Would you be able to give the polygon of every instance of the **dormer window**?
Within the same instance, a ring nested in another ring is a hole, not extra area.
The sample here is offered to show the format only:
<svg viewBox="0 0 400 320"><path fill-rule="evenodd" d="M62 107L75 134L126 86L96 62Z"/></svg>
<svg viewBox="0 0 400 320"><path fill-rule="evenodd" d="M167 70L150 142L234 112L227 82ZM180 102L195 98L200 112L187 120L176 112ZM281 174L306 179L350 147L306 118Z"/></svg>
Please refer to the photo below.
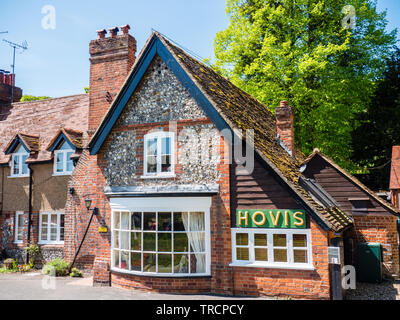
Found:
<svg viewBox="0 0 400 320"><path fill-rule="evenodd" d="M74 167L73 161L71 158L72 154L74 154L74 151L67 142L63 141L59 146L58 149L54 151L54 175L68 175L72 174Z"/></svg>
<svg viewBox="0 0 400 320"><path fill-rule="evenodd" d="M173 177L175 172L174 163L174 154L175 150L174 137L174 132L162 132L156 132L145 135L144 140L144 178L153 177Z"/></svg>
<svg viewBox="0 0 400 320"><path fill-rule="evenodd" d="M29 175L29 171L28 164L26 164L26 160L27 160L29 156L29 152L20 144L19 145L14 151L12 154L11 161L11 177L28 177Z"/></svg>

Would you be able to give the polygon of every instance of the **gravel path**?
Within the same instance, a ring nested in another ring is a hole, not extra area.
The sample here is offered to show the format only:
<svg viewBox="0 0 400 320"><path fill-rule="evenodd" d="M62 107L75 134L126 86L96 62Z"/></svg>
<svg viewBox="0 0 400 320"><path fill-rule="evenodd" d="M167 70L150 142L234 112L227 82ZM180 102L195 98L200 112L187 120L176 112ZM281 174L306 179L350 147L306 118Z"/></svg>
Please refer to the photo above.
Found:
<svg viewBox="0 0 400 320"><path fill-rule="evenodd" d="M400 300L400 280L393 281L395 280L386 280L380 284L357 283L357 290L348 290L346 299L349 300Z"/></svg>

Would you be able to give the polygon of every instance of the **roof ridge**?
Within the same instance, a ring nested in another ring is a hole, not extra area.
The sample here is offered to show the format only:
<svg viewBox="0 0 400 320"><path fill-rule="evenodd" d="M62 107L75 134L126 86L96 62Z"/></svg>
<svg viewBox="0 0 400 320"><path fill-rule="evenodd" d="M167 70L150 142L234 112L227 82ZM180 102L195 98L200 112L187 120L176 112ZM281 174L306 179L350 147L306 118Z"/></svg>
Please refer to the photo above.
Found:
<svg viewBox="0 0 400 320"><path fill-rule="evenodd" d="M84 93L82 94L77 94L65 96L59 97L55 97L53 98L51 97L47 99L35 100L29 101L25 101L15 102L11 104L12 106L17 105L27 104L31 104L50 101L50 100L52 101L54 100L65 99L80 96L88 96L88 94Z"/></svg>

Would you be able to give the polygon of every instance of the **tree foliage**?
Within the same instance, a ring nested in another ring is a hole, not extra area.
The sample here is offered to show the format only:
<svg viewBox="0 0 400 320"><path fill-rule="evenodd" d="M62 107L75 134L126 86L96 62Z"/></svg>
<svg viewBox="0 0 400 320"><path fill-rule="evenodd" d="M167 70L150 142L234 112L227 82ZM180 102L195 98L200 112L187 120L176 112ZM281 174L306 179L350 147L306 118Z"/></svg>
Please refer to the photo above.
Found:
<svg viewBox="0 0 400 320"><path fill-rule="evenodd" d="M20 101L23 102L34 101L50 99L52 97L44 96L37 96L27 95L23 95Z"/></svg>
<svg viewBox="0 0 400 320"><path fill-rule="evenodd" d="M351 169L351 133L358 124L356 115L363 111L368 104L375 88L375 83L382 75L386 59L396 38L396 31L386 32L386 12L377 13L376 2L371 0L280 0L227 0L227 13L230 19L230 23L227 29L218 33L214 42L216 60L215 68L229 78L237 85L257 98L273 110L281 100L288 100L295 110L295 123L296 143L306 155L317 147L344 167ZM342 9L347 5L353 5L356 11L356 20L355 29L348 28L347 14L351 13Z"/></svg>

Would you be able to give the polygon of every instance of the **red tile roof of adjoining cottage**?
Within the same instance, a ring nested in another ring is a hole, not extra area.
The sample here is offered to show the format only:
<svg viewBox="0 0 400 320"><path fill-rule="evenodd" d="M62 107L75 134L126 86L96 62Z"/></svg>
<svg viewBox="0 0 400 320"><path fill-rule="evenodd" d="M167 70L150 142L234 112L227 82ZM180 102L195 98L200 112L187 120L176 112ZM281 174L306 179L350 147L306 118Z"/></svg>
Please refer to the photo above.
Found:
<svg viewBox="0 0 400 320"><path fill-rule="evenodd" d="M7 151L12 145L14 141L18 138L19 138L28 150L30 152L38 152L40 148L39 145L39 135L31 135L20 132L16 134L15 134L4 149L3 152L7 152Z"/></svg>
<svg viewBox="0 0 400 320"><path fill-rule="evenodd" d="M35 157L31 158L29 162L39 162L51 160L51 154L46 149L50 142L61 128L68 128L67 134L76 138L76 132L86 132L88 128L89 95L85 94L76 95L44 100L26 102L14 103L4 116L0 115L0 155L0 164L5 164L9 162L10 155L4 155L4 150L11 139L19 133L24 132L25 136L39 136L39 151Z"/></svg>
<svg viewBox="0 0 400 320"><path fill-rule="evenodd" d="M69 141L71 143L78 149L82 149L83 147L83 132L81 131L77 131L72 129L66 128L61 128L56 134L48 145L46 150L49 150L57 140L60 135L60 134L64 134Z"/></svg>
<svg viewBox="0 0 400 320"><path fill-rule="evenodd" d="M395 146L393 147L392 156L391 172L390 181L390 190L393 190L400 189L400 146Z"/></svg>

